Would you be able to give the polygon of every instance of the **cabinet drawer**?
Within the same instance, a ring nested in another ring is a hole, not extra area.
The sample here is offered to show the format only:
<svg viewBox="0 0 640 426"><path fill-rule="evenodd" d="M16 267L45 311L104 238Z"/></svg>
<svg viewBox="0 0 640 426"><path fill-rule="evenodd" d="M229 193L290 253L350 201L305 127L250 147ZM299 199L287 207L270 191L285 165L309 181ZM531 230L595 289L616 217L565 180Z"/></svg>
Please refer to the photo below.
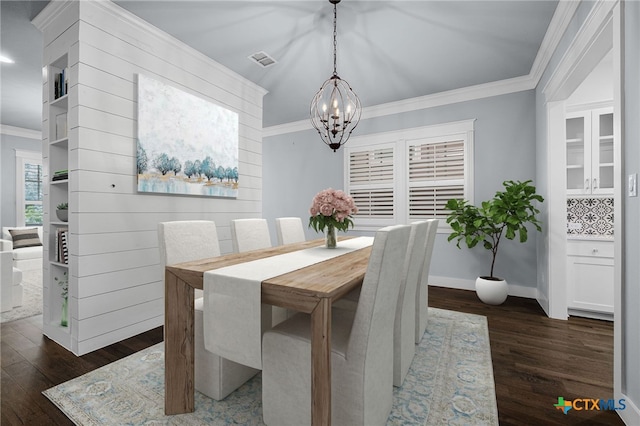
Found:
<svg viewBox="0 0 640 426"><path fill-rule="evenodd" d="M568 307L585 311L608 313L613 313L614 301L614 268L613 259L601 258L593 256L568 256Z"/></svg>
<svg viewBox="0 0 640 426"><path fill-rule="evenodd" d="M613 241L596 241L574 240L569 240L567 243L567 255L572 256L581 256L598 257L613 258L614 254L614 246Z"/></svg>

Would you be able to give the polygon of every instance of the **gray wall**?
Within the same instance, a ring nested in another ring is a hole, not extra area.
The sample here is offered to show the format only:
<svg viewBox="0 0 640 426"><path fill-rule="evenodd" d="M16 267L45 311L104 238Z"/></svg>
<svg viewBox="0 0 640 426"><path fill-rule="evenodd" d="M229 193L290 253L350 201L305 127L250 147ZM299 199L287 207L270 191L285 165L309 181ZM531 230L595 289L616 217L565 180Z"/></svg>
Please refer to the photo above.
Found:
<svg viewBox="0 0 640 426"><path fill-rule="evenodd" d="M335 153L322 143L316 131L310 131L291 133L264 139L262 151L263 169L263 217L268 219L273 245L277 244L274 221L276 217L291 216L301 217L306 230L307 238L311 239L319 237L314 231L307 228L310 207L312 199L317 192L323 189L331 187L338 189L343 187L343 176L342 151Z"/></svg>
<svg viewBox="0 0 640 426"><path fill-rule="evenodd" d="M622 390L635 403L636 407L640 407L640 337L640 311L637 306L640 301L640 266L638 260L640 256L640 198L625 197L624 217L625 236L622 278L623 284L623 350L623 377ZM625 70L624 88L625 92L624 147L624 169L626 174L640 173L640 103L640 25L640 2L631 2L624 3L625 13Z"/></svg>
<svg viewBox="0 0 640 426"><path fill-rule="evenodd" d="M479 203L501 189L503 180L526 180L535 178L535 95L534 90L516 93L365 120L360 123L354 134L363 135L475 118L475 202ZM263 147L263 214L272 224L275 217L291 215L300 216L306 224L311 199L317 191L329 186L343 188L343 151L334 153L323 144L314 130L264 138ZM457 279L474 280L478 275L488 274L490 265L490 254L482 248L458 250L454 243L447 243L447 234L438 234L431 267L431 275ZM536 236L532 231L530 240L524 244L505 240L496 261L496 273L506 278L509 283L535 288L536 284L536 259L535 244ZM310 232L307 237L313 237L316 233Z"/></svg>
<svg viewBox="0 0 640 426"><path fill-rule="evenodd" d="M42 141L17 136L0 134L0 147L1 151L0 158L0 196L1 200L0 209L0 226L16 226L16 162L15 149L41 153Z"/></svg>

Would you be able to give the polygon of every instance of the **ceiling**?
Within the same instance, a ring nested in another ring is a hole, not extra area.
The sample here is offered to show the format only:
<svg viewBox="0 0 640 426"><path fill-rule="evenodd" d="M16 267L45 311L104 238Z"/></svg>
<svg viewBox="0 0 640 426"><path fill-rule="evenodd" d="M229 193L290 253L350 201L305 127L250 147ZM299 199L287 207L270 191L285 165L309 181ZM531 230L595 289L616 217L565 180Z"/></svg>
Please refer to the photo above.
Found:
<svg viewBox="0 0 640 426"><path fill-rule="evenodd" d="M529 74L558 1L531 0L489 1L476 0L470 1L369 1L343 0L338 6L338 75L349 82L364 107L522 76ZM332 72L332 28L333 6L326 0L268 1L237 1L203 0L199 1L115 1L122 7L266 89L263 122L265 127L308 118L310 99ZM37 130L41 129L41 80L42 36L29 21L48 3L40 1L10 1L2 0L0 51L15 60L14 64L1 64L1 124ZM263 50L277 60L277 64L262 69L246 57Z"/></svg>

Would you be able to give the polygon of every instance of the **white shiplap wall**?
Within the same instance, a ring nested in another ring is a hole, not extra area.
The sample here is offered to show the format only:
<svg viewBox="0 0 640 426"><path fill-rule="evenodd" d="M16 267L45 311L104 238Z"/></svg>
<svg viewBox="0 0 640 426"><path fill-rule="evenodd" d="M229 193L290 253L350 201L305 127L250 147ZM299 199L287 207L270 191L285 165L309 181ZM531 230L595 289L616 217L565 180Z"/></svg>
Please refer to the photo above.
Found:
<svg viewBox="0 0 640 426"><path fill-rule="evenodd" d="M222 252L231 252L229 221L235 218L262 216L262 101L265 91L110 2L70 2L65 6L48 6L39 18L45 37L45 61L56 54L59 35L69 31L78 37L68 46L71 78L69 122L70 134L70 240L71 270L72 351L83 354L163 324L164 294L157 239L157 223L162 221L200 219L213 220L217 223ZM146 75L239 113L239 158L240 186L237 199L138 194L136 177L136 142L137 74Z"/></svg>

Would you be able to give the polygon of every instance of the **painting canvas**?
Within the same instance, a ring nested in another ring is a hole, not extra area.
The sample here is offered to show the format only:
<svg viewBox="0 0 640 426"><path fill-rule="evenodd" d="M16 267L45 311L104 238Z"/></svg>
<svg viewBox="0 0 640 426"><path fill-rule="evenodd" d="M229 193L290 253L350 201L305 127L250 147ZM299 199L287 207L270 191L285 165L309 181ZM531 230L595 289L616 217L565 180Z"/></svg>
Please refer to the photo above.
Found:
<svg viewBox="0 0 640 426"><path fill-rule="evenodd" d="M204 99L143 75L138 75L138 127L137 158L138 192L225 197L237 197L238 187L238 114Z"/></svg>

